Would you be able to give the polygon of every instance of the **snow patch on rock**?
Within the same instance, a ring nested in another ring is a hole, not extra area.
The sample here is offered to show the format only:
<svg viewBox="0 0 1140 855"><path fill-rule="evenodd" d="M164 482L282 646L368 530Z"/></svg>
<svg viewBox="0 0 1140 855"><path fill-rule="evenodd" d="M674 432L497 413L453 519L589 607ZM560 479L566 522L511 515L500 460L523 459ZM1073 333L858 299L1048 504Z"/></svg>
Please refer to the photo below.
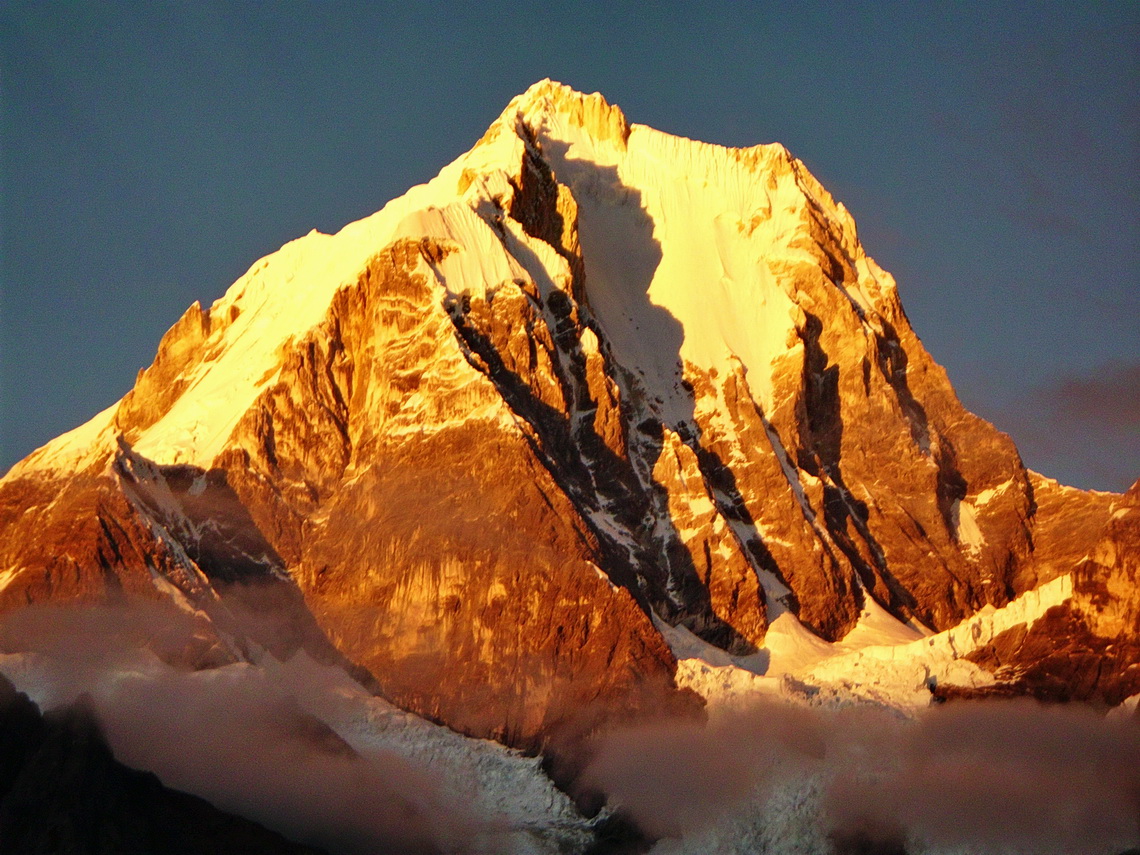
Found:
<svg viewBox="0 0 1140 855"><path fill-rule="evenodd" d="M989 605L951 630L927 636L891 616L870 599L855 629L839 642L829 643L809 632L788 612L774 620L761 651L748 657L734 657L686 636L685 631L674 627L664 634L678 658L677 682L704 696L711 706L747 704L750 693L778 694L840 704L862 699L910 713L929 705L932 688L941 681L975 688L993 683L991 674L963 657L1006 630L1021 624L1030 625L1052 607L1072 597L1072 578L1067 574L1025 594L999 610Z"/></svg>

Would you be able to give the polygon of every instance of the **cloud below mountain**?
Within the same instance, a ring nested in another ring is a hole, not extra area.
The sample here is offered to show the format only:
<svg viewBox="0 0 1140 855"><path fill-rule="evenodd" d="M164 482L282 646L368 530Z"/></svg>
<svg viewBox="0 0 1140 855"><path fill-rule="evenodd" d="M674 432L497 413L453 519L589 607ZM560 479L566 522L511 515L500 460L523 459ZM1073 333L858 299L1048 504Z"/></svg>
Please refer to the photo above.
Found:
<svg viewBox="0 0 1140 855"><path fill-rule="evenodd" d="M115 757L129 766L155 772L167 786L200 795L222 809L256 821L298 841L341 853L429 853L452 848L488 829L488 823L476 819L457 795L446 793L439 775L396 754L377 749L356 751L306 707L312 702L333 705L347 694L361 691L342 671L316 665L302 655L285 664L266 661L267 669L243 663L201 671L180 670L139 652L138 642L156 640L158 649L187 638L193 627L193 618L136 602L133 607L31 608L5 617L0 626L0 666L44 708L71 703L85 693L90 696Z"/></svg>
<svg viewBox="0 0 1140 855"><path fill-rule="evenodd" d="M985 851L1114 852L1140 842L1140 723L1133 717L1106 717L1082 706L1046 706L1027 701L952 704L929 709L915 721L872 707L834 711L793 707L773 701L714 716L707 725L669 721L612 731L600 738L586 778L605 791L638 826L655 835L677 838L715 832L718 826L732 825L738 835L742 818L752 815L760 826L777 788L797 779L807 782L801 798L820 799L828 835L836 844L898 846L905 843Z"/></svg>

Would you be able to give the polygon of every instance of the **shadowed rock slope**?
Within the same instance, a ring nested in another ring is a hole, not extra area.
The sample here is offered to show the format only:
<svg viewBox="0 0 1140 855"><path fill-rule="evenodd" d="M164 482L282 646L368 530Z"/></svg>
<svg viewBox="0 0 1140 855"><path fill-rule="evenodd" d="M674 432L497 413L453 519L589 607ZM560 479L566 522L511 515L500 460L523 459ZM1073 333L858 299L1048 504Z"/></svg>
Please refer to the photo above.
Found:
<svg viewBox="0 0 1140 855"><path fill-rule="evenodd" d="M200 798L164 787L155 775L127 768L114 759L90 710L82 704L44 714L0 674L0 852L63 855L125 855L129 853L168 853L172 855L223 855L319 855L320 850L298 845L252 822L222 812Z"/></svg>

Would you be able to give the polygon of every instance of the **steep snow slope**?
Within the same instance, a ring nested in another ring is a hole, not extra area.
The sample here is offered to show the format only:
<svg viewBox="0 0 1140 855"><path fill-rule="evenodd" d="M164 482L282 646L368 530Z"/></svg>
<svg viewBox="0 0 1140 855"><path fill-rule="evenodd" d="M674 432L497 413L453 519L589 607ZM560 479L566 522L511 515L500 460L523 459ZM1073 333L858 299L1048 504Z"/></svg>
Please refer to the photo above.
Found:
<svg viewBox="0 0 1140 855"><path fill-rule="evenodd" d="M584 106L585 118L564 106L568 94L555 84L537 85L517 103L519 119L534 128L560 180L569 184L579 205L588 304L620 364L636 367L651 395L665 402L668 425L675 429L692 416L691 400L681 392L678 357L703 369L731 373L734 358L742 364L762 409L773 410L772 365L795 340L797 306L774 272L784 264L815 261L807 247L794 245L802 232L803 187L790 179L801 168L780 144L736 150L680 138L638 124L627 125L621 113L595 97ZM849 218L843 224L854 250L854 227Z"/></svg>
<svg viewBox="0 0 1140 855"><path fill-rule="evenodd" d="M445 217L440 210L458 201L456 188L464 169L501 169L519 157L520 141L503 138L496 144L483 145L448 166L432 182L414 187L365 219L350 224L333 236L313 231L254 263L206 312L195 303L180 324L191 318L201 329L175 379L179 387L176 401L150 425L135 433L133 444L138 452L161 464L188 464L209 468L261 391L275 380L281 365L281 352L290 340L298 338L322 321L337 290L355 283L375 252L403 236L421 236L424 225L469 247L478 258L488 249L487 268L476 271L476 282L495 283L508 268L494 266L503 253L494 240L488 240L485 223L474 223L466 206ZM80 468L95 454L105 454L113 445L113 433L130 427L115 420L116 407L103 411L86 424L50 442L11 470L13 476L39 467Z"/></svg>

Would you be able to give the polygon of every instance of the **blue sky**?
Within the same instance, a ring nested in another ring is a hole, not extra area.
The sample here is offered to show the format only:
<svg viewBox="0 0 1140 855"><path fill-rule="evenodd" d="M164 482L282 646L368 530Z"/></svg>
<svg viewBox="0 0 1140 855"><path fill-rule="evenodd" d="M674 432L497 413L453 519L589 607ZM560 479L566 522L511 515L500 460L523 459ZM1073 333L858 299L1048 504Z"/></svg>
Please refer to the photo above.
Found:
<svg viewBox="0 0 1140 855"><path fill-rule="evenodd" d="M1140 475L1140 4L517 3L10 3L0 10L0 470L117 400L151 360L161 335L195 298L208 305L257 259L312 228L330 232L375 210L470 147L513 95L547 75L585 91L600 90L631 119L663 130L731 146L781 141L855 214L866 250L895 275L910 319L969 407L1013 435L1029 467L1078 486L1122 490Z"/></svg>

